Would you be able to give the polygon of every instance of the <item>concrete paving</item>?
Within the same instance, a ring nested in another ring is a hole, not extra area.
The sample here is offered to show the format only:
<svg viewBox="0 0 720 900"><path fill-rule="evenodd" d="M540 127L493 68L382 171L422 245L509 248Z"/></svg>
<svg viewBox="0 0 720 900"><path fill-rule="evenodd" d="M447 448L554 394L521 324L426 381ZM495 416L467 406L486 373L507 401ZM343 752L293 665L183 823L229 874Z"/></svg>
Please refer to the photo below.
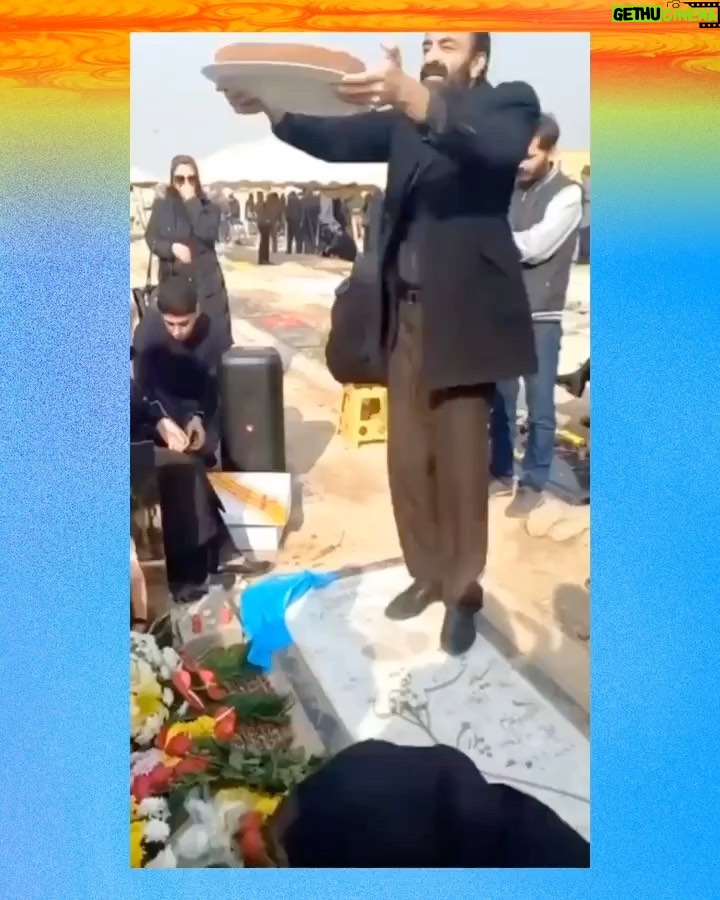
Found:
<svg viewBox="0 0 720 900"><path fill-rule="evenodd" d="M377 444L351 449L336 435L341 389L323 367L323 353L334 289L350 268L345 264L308 258L277 258L278 265L259 268L252 263L252 252L242 250L224 263L233 316L233 331L236 344L277 346L284 360L285 376L286 442L289 468L294 475L294 504L284 546L277 559L278 569L363 567L400 558L387 485L385 447ZM485 618L505 638L514 661L543 673L583 709L589 711L589 595L584 585L589 573L589 510L553 504L524 523L504 517L505 499L491 500L490 543L487 577L493 588L486 604ZM574 268L566 316L562 369L571 370L589 355L589 270ZM573 423L588 410L587 400L575 401L558 388L559 421ZM144 245L137 241L130 252L134 285L143 280L147 257Z"/></svg>

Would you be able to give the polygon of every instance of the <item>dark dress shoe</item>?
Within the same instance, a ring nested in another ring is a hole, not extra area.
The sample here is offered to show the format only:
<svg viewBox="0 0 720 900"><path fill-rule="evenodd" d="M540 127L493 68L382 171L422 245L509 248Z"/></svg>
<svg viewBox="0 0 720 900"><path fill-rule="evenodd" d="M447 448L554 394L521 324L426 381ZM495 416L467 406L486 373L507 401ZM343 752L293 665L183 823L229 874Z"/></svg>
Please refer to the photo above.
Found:
<svg viewBox="0 0 720 900"><path fill-rule="evenodd" d="M440 591L436 586L423 584L415 580L407 589L395 597L386 608L385 613L386 617L395 621L402 621L414 618L419 615L432 603L440 600Z"/></svg>
<svg viewBox="0 0 720 900"><path fill-rule="evenodd" d="M235 575L240 575L248 577L257 577L268 573L272 568L272 563L265 561L251 560L246 557L242 556L219 567L218 572L222 574L231 573Z"/></svg>
<svg viewBox="0 0 720 900"><path fill-rule="evenodd" d="M201 583L197 582L176 582L169 584L170 592L174 601L179 604L188 604L196 602L204 598L208 594L210 585L210 578Z"/></svg>
<svg viewBox="0 0 720 900"><path fill-rule="evenodd" d="M459 656L468 651L474 643L476 638L475 610L472 606L460 606L447 608L441 630L440 643L442 650L452 656Z"/></svg>
<svg viewBox="0 0 720 900"><path fill-rule="evenodd" d="M578 368L575 372L564 375L559 375L556 380L556 384L563 387L574 397L580 398L584 392L587 384L590 379L590 364L588 360Z"/></svg>

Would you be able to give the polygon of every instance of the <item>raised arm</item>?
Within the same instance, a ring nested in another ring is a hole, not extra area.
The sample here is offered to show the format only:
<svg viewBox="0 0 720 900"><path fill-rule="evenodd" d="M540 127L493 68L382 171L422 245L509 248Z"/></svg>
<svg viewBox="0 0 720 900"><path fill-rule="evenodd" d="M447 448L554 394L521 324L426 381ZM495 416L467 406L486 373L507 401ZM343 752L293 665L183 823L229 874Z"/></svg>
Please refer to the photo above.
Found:
<svg viewBox="0 0 720 900"><path fill-rule="evenodd" d="M431 92L424 122L420 123L425 130L430 142L439 150L459 160L499 168L516 168L526 155L528 147L536 131L540 117L540 106L536 93L528 84L521 82L508 82L494 88L483 86Z"/></svg>
<svg viewBox="0 0 720 900"><path fill-rule="evenodd" d="M376 112L366 112L351 116L323 117L296 114L267 112L272 122L274 134L283 141L317 158L329 162L380 163L389 161L392 125L395 115L392 110Z"/></svg>
<svg viewBox="0 0 720 900"><path fill-rule="evenodd" d="M385 61L377 70L344 76L338 91L347 101L361 105L370 102L388 104L415 124L434 147L461 162L497 168L516 168L525 156L540 119L539 101L533 89L523 82L506 83L494 88L485 83L466 87L431 87L403 72L399 49L385 47Z"/></svg>

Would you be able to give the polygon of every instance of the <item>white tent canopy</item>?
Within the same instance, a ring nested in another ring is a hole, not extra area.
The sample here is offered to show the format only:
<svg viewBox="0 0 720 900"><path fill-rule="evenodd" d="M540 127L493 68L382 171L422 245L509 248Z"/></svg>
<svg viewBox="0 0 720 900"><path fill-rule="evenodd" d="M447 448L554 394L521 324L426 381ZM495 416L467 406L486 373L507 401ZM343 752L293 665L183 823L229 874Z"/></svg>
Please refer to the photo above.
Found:
<svg viewBox="0 0 720 900"><path fill-rule="evenodd" d="M130 184L155 184L161 180L138 167L130 165Z"/></svg>
<svg viewBox="0 0 720 900"><path fill-rule="evenodd" d="M335 184L344 185L352 184L386 186L386 164L366 164L330 163L316 159L290 146L271 135L253 142L238 144L213 154L198 163L203 183L209 184L217 182L279 185L315 182L325 185Z"/></svg>

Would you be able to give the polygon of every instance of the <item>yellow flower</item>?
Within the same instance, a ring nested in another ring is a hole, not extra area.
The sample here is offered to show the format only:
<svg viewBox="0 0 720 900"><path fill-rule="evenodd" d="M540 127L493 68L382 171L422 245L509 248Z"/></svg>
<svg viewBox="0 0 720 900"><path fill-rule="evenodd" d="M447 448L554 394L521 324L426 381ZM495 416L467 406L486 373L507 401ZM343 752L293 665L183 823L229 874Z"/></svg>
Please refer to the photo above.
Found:
<svg viewBox="0 0 720 900"><path fill-rule="evenodd" d="M142 847L143 831L144 826L142 821L132 821L130 827L130 863L132 868L139 868L143 867L144 852Z"/></svg>
<svg viewBox="0 0 720 900"><path fill-rule="evenodd" d="M167 734L168 740L178 734L185 734L193 738L213 737L214 719L210 716L201 716L191 721L176 723L169 727Z"/></svg>
<svg viewBox="0 0 720 900"><path fill-rule="evenodd" d="M210 716L201 716L191 721L175 723L168 728L167 734L166 743L170 741L173 737L180 734L184 734L193 739L213 737L214 719ZM163 763L167 766L171 767L175 765L179 762L179 758L164 753Z"/></svg>
<svg viewBox="0 0 720 900"><path fill-rule="evenodd" d="M162 699L162 689L149 666L136 665L131 668L131 733L135 734L140 730L147 719L159 713L163 713L166 709Z"/></svg>
<svg viewBox="0 0 720 900"><path fill-rule="evenodd" d="M242 787L230 788L219 791L217 795L218 799L221 803L241 803L251 810L259 813L265 817L272 815L284 797L277 795L274 796Z"/></svg>

